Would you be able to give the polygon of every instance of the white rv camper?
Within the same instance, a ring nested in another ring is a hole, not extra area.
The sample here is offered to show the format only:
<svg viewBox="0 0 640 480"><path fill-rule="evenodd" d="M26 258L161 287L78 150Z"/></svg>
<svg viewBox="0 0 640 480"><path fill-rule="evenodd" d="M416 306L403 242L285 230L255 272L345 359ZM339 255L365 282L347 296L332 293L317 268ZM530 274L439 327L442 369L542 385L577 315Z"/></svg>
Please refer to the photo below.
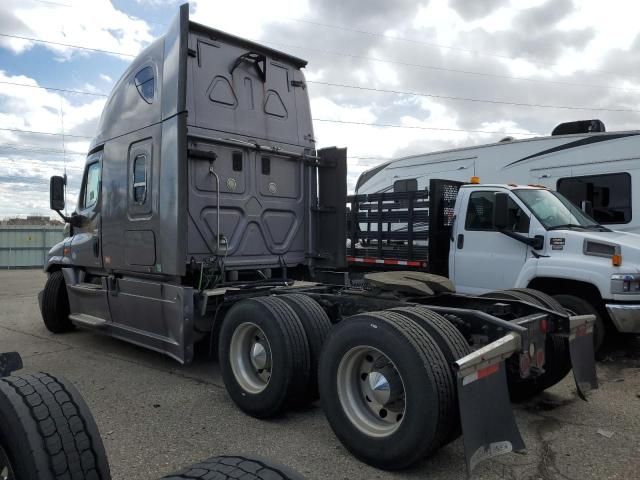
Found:
<svg viewBox="0 0 640 480"><path fill-rule="evenodd" d="M598 120L563 123L555 128L551 136L517 140L508 137L498 143L417 155L395 159L361 174L356 186L356 194L364 194L413 189L422 190L428 187L430 178L466 181L477 175L483 183L505 183L542 185L560 192L578 206L593 208L589 212L596 221L612 229L640 233L640 195L631 192L640 192L640 131L605 132L604 125Z"/></svg>

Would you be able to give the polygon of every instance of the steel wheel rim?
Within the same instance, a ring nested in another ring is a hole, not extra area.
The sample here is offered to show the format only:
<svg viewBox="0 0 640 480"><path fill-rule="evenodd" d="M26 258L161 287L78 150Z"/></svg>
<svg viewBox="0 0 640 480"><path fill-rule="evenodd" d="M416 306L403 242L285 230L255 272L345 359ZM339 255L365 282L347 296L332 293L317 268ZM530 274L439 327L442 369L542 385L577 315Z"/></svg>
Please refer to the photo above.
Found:
<svg viewBox="0 0 640 480"><path fill-rule="evenodd" d="M267 337L262 329L252 322L244 322L237 327L232 336L230 346L230 364L236 380L242 389L252 394L257 394L263 391L269 383L272 372L272 361L271 348Z"/></svg>
<svg viewBox="0 0 640 480"><path fill-rule="evenodd" d="M406 397L403 379L393 362L382 352L374 347L366 346L359 346L351 349L343 356L338 367L337 378L338 396L344 412L351 423L362 432L369 436L376 437L386 437L396 432L404 420L406 409Z"/></svg>
<svg viewBox="0 0 640 480"><path fill-rule="evenodd" d="M0 445L0 480L15 480L15 477L11 463L7 454L2 445Z"/></svg>

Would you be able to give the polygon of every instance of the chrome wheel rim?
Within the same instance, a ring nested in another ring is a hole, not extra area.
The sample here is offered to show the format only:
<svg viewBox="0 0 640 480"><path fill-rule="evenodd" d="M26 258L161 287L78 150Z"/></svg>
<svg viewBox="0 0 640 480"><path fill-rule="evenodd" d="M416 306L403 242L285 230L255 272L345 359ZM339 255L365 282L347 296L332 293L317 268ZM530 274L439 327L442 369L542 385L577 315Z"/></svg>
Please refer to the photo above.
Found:
<svg viewBox="0 0 640 480"><path fill-rule="evenodd" d="M344 412L352 424L365 434L374 437L386 437L396 432L404 420L406 409L406 398L404 384L402 377L394 364L386 355L376 348L368 346L359 346L351 349L343 356L338 367L337 378L338 396Z"/></svg>
<svg viewBox="0 0 640 480"><path fill-rule="evenodd" d="M7 454L2 445L0 445L0 480L15 480L15 475L14 475L12 466L10 462Z"/></svg>
<svg viewBox="0 0 640 480"><path fill-rule="evenodd" d="M250 322L246 322L239 325L232 335L230 347L230 361L232 370L236 380L243 390L253 394L261 393L267 386L270 380L272 371L272 357L270 344L263 330L255 324Z"/></svg>

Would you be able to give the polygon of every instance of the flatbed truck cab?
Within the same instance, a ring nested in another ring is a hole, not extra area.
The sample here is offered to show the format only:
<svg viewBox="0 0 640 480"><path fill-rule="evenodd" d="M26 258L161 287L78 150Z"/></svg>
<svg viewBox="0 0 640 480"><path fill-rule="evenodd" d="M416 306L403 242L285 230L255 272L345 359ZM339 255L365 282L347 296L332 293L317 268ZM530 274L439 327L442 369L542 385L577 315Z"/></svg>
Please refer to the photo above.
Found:
<svg viewBox="0 0 640 480"><path fill-rule="evenodd" d="M509 402L509 394L531 396L558 382L574 367L577 390L581 396L597 386L592 341L593 315L570 315L541 292L494 292L488 297L458 296L447 279L416 272L373 273L353 282L346 268L346 148L315 149L303 60L189 21L188 5L184 5L166 33L139 55L119 80L107 102L88 156L77 209L71 217L64 217L64 178L51 177L50 204L70 225L70 236L51 249L45 268L48 278L39 300L45 326L54 333L66 333L80 326L158 351L188 365L193 359L195 342L209 342L210 351L217 351L222 376L229 395L241 410L260 419L319 399L331 426L345 446L363 461L384 469L399 469L413 464L463 433L468 470L492 456L524 448Z"/></svg>
<svg viewBox="0 0 640 480"><path fill-rule="evenodd" d="M602 344L606 324L623 333L640 334L640 236L626 232L616 232L602 226L560 194L544 187L532 185L465 183L446 180L432 180L427 191L387 193L353 196L351 200L360 213L369 212L369 220L378 213L378 201L383 215L379 225L384 238L377 239L378 224L367 220L367 214L351 221L359 229L352 229L349 256L352 265L379 265L381 269L399 268L398 264L445 276L451 279L458 293L480 295L500 289L533 288L554 296L566 308L576 313L596 315L596 349ZM408 224L412 235L410 240Z"/></svg>

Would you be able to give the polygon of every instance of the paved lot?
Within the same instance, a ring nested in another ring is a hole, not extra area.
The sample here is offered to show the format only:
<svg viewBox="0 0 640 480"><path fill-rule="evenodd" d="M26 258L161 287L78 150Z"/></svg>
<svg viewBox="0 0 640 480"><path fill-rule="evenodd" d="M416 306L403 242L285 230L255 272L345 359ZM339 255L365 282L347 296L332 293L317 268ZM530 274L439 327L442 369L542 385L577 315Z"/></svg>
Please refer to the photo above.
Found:
<svg viewBox="0 0 640 480"><path fill-rule="evenodd" d="M25 363L25 372L44 371L62 375L74 382L92 409L103 437L115 479L152 479L183 466L216 454L231 453L253 453L276 458L303 473L310 479L457 479L465 477L462 442L457 440L412 470L399 473L387 473L370 468L351 457L336 439L317 405L272 421L260 421L246 416L236 409L226 394L216 363L201 353L192 366L182 367L158 354L86 331L54 336L44 328L38 311L36 294L46 279L40 271L0 271L0 351L20 351ZM535 400L515 407L517 420L528 448L527 453L502 456L479 467L473 477L480 479L640 479L640 338L611 347L598 367L601 389L586 403L577 399L571 376ZM614 432L610 439L599 431Z"/></svg>

